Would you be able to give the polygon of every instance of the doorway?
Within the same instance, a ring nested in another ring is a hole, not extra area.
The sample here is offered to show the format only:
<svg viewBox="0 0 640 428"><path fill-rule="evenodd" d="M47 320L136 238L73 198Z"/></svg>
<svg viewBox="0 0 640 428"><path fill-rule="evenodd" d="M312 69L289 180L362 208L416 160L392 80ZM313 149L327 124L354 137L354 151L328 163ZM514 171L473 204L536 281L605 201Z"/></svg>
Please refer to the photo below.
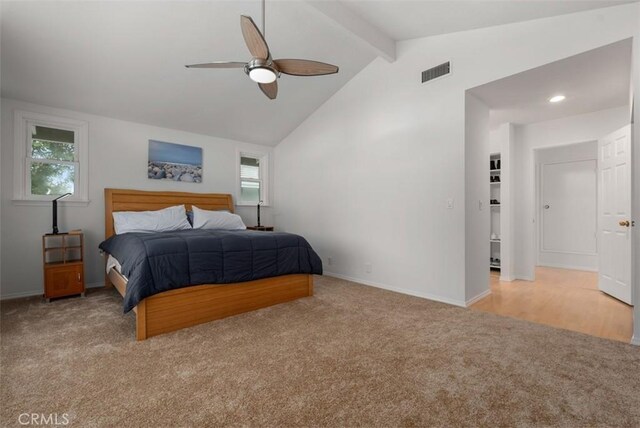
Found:
<svg viewBox="0 0 640 428"><path fill-rule="evenodd" d="M631 256L631 185L630 82L631 40L625 40L468 90L475 99L475 105L482 104L489 110L490 132L482 163L488 172L485 200L481 201L479 211L486 205L486 257L489 262L491 295L474 301L473 307L497 313L510 314L537 322L583 331L569 326L595 322L618 331L631 332L633 323ZM608 75L615 83L606 94L592 89L598 87L599 67L605 57ZM473 173L480 181L480 174L467 168L467 183L473 183ZM630 340L630 334L618 335L617 340ZM468 143L484 141L471 135ZM586 333L610 337L600 332L582 331ZM497 168L497 159L501 159L501 168ZM572 310L580 307L581 314Z"/></svg>

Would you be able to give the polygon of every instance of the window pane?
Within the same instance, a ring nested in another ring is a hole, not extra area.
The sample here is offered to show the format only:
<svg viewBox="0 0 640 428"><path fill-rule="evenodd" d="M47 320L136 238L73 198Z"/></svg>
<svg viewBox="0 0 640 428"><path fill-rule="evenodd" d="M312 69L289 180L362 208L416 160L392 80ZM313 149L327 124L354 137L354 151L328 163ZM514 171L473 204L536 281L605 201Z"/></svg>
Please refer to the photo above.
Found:
<svg viewBox="0 0 640 428"><path fill-rule="evenodd" d="M74 161L75 153L73 144L66 143L48 142L50 141L32 140L32 151L31 158L69 161Z"/></svg>
<svg viewBox="0 0 640 428"><path fill-rule="evenodd" d="M31 157L41 159L45 159L71 161L75 161L75 151L74 146L75 138L74 131L37 126L33 126L32 131L32 150Z"/></svg>
<svg viewBox="0 0 640 428"><path fill-rule="evenodd" d="M75 140L74 135L74 131L52 128L41 126L33 126L32 139L51 141L74 144Z"/></svg>
<svg viewBox="0 0 640 428"><path fill-rule="evenodd" d="M256 180L260 178L259 165L259 159L248 157L241 156L241 163L240 172L241 178L256 179Z"/></svg>
<svg viewBox="0 0 640 428"><path fill-rule="evenodd" d="M36 195L60 195L74 192L75 165L45 163L37 162L31 162L31 194Z"/></svg>
<svg viewBox="0 0 640 428"><path fill-rule="evenodd" d="M252 202L257 204L260 200L260 182L245 181L241 181L241 197L240 199L244 202Z"/></svg>

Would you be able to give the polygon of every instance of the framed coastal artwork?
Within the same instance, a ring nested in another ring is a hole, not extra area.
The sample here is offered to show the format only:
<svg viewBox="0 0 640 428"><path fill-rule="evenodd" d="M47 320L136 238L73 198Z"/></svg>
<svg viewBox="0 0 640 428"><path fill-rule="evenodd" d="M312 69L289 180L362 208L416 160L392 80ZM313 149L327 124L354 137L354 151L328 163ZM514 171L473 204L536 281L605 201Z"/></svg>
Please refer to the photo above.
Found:
<svg viewBox="0 0 640 428"><path fill-rule="evenodd" d="M202 183L202 148L153 140L149 140L148 159L148 178L156 180L170 180L182 182L197 183Z"/></svg>

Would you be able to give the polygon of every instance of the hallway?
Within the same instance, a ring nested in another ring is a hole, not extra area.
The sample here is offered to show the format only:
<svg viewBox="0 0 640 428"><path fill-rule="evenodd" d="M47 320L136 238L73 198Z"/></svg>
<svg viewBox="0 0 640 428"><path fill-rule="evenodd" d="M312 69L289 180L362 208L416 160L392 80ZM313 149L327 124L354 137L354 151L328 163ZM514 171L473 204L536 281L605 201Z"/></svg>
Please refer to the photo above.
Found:
<svg viewBox="0 0 640 428"><path fill-rule="evenodd" d="M492 272L490 283L492 294L475 303L470 307L473 309L521 319L596 336L629 343L632 335L633 308L603 293L598 290L598 273L591 272L542 267L537 267L536 272L536 282L524 281L505 282L499 281L499 274Z"/></svg>

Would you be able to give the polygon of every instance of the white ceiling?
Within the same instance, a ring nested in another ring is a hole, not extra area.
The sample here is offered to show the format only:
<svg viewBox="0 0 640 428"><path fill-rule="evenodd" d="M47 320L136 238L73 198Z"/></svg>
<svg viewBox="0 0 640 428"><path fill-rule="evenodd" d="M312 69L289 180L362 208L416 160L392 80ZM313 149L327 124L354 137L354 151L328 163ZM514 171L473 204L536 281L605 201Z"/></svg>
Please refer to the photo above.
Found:
<svg viewBox="0 0 640 428"><path fill-rule="evenodd" d="M331 1L334 7L328 14L311 1L267 1L267 40L275 58L308 58L340 65L340 74L309 78L284 76L279 81L278 100L268 100L240 69L219 70L185 69L184 64L224 60L249 60L249 55L240 32L239 15L248 14L260 22L260 1L158 1L1 1L1 96L46 105L243 141L272 145L278 143L376 56L376 45L393 50L393 40L468 29L617 4L625 1L522 1L516 0L494 1Z"/></svg>
<svg viewBox="0 0 640 428"><path fill-rule="evenodd" d="M339 0L354 12L396 40L403 40L449 33L535 19L634 2L639 0L488 0Z"/></svg>
<svg viewBox="0 0 640 428"><path fill-rule="evenodd" d="M267 2L266 39L275 58L306 58L340 65L338 75L315 77L296 77L283 75L279 82L279 95L276 101L268 100L241 69L221 70L185 69L184 64L224 60L247 61L250 57L240 31L240 14L250 14L259 24L261 14L259 1L159 2L3 2L2 7L1 62L2 96L57 107L243 141L274 145L280 141L334 93L374 58L374 53L362 48L362 44L334 27L314 9L301 2Z"/></svg>
<svg viewBox="0 0 640 428"><path fill-rule="evenodd" d="M517 124L525 124L555 119L628 105L630 97L630 76L632 45L631 38L555 62L474 88L471 91L491 107L491 126L495 127L502 123L509 122ZM562 94L566 96L565 100L559 103L549 103L547 99L557 94Z"/></svg>

